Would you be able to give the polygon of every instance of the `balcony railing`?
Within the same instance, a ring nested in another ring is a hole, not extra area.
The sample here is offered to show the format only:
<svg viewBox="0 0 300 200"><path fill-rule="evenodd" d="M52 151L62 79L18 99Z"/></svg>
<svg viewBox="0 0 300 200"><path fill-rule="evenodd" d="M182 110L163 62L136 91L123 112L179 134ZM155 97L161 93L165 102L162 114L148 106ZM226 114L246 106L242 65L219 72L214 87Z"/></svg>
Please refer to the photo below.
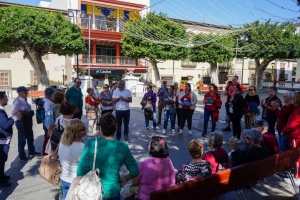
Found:
<svg viewBox="0 0 300 200"><path fill-rule="evenodd" d="M124 66L128 65L129 66L136 66L137 64L137 60L133 58L124 56L110 56L102 55L99 55L95 56L90 56L90 64L94 64L111 65L120 65ZM89 59L87 54L83 54L82 57L82 62L83 64L87 64L89 63L88 60Z"/></svg>
<svg viewBox="0 0 300 200"><path fill-rule="evenodd" d="M276 85L277 89L294 89L298 91L300 90L300 84L299 82L283 81L278 81ZM273 82L263 82L263 87L266 88L273 86Z"/></svg>
<svg viewBox="0 0 300 200"><path fill-rule="evenodd" d="M111 18L112 19L107 19L103 18L105 19L99 19L91 20L91 23L90 28L96 30L108 31L117 32L118 29L117 28L118 26L117 19ZM81 28L88 29L88 19L81 19L81 23L79 25ZM123 31L124 27L124 20L120 19L119 22L119 31Z"/></svg>

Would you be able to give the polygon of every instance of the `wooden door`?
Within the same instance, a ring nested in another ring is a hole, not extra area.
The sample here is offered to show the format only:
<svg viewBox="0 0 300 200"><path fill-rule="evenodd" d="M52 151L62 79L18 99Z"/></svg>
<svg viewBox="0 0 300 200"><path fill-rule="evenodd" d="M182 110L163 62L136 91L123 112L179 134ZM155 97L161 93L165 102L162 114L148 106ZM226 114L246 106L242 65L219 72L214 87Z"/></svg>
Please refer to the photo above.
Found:
<svg viewBox="0 0 300 200"><path fill-rule="evenodd" d="M225 84L225 81L227 81L227 76L228 72L220 72L219 75L219 84Z"/></svg>

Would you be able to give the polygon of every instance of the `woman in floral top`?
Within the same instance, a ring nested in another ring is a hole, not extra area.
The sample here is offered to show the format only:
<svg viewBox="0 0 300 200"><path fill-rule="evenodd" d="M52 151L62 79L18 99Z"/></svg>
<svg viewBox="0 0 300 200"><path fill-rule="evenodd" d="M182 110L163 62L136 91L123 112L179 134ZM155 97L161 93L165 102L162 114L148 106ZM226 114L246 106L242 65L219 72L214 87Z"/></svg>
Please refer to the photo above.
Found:
<svg viewBox="0 0 300 200"><path fill-rule="evenodd" d="M212 172L210 163L206 161L201 159L201 157L203 153L204 148L201 142L197 140L192 140L189 144L189 152L192 158L192 161L182 165L178 171L176 175L176 184L180 184L191 180L195 178L203 177L211 174Z"/></svg>

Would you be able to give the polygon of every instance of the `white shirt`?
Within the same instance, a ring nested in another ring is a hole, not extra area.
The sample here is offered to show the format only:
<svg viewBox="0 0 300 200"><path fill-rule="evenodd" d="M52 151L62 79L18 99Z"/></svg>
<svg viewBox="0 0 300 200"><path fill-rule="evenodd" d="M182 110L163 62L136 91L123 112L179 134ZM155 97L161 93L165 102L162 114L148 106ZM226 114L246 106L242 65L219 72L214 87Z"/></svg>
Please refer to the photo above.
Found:
<svg viewBox="0 0 300 200"><path fill-rule="evenodd" d="M94 95L98 98L100 98L100 91L95 87L93 87Z"/></svg>
<svg viewBox="0 0 300 200"><path fill-rule="evenodd" d="M127 99L131 97L132 97L130 90L126 89L122 90L123 91L119 90L114 90L113 94L113 98L119 98L121 96L125 99ZM120 111L128 110L130 109L129 104L129 103L122 100L120 100L116 102L115 107L116 105L116 110L122 110Z"/></svg>
<svg viewBox="0 0 300 200"><path fill-rule="evenodd" d="M60 175L60 179L62 179L64 181L71 183L73 179L73 178L77 177L77 169L80 157L85 145L81 142L73 142L72 145L68 146L65 145L61 143L59 144L59 148L58 153L60 162L62 169L62 171Z"/></svg>
<svg viewBox="0 0 300 200"><path fill-rule="evenodd" d="M67 123L71 120L73 119L71 119L63 118L63 115L62 114L56 119L55 124L55 125L57 129L59 128L58 125L58 120L60 124L60 126L64 129L65 128Z"/></svg>

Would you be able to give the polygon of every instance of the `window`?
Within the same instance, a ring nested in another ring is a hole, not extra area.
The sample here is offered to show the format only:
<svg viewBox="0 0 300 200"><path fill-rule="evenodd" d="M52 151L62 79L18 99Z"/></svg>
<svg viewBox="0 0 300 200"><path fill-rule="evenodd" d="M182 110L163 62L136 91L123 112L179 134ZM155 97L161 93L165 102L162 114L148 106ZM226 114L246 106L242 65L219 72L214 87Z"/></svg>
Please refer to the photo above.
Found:
<svg viewBox="0 0 300 200"><path fill-rule="evenodd" d="M36 86L38 85L38 82L36 74L35 75L34 70L30 70L31 80L31 85ZM47 69L47 75L49 79L49 72Z"/></svg>
<svg viewBox="0 0 300 200"><path fill-rule="evenodd" d="M10 53L0 53L0 58L10 58Z"/></svg>
<svg viewBox="0 0 300 200"><path fill-rule="evenodd" d="M0 72L0 86L3 87L9 87L10 86L9 83L9 72Z"/></svg>
<svg viewBox="0 0 300 200"><path fill-rule="evenodd" d="M241 58L237 58L237 62L240 63L244 62L243 61L243 59Z"/></svg>
<svg viewBox="0 0 300 200"><path fill-rule="evenodd" d="M296 76L297 64L295 62L292 66L292 76Z"/></svg>

